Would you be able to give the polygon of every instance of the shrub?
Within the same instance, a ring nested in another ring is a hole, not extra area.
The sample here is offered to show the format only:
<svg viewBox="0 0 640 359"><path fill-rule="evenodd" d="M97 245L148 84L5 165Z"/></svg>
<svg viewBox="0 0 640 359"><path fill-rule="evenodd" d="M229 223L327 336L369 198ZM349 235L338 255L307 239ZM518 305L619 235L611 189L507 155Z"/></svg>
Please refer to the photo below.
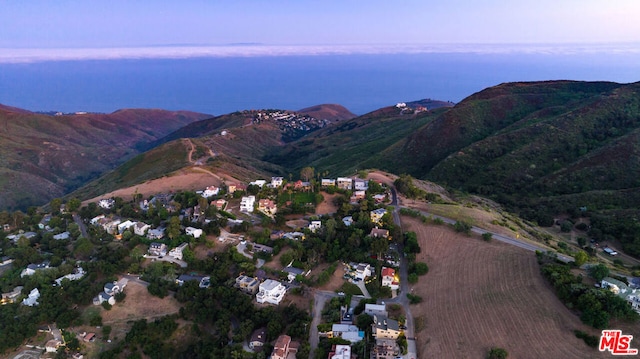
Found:
<svg viewBox="0 0 640 359"><path fill-rule="evenodd" d="M454 224L454 228L456 232L468 234L470 233L472 227L469 223L465 221L459 220Z"/></svg>
<svg viewBox="0 0 640 359"><path fill-rule="evenodd" d="M494 348L491 348L487 355L487 359L503 359L507 358L508 354L508 353L505 349L497 347L492 347Z"/></svg>
<svg viewBox="0 0 640 359"><path fill-rule="evenodd" d="M421 296L416 295L409 293L406 295L410 302L410 304L417 304L421 302L423 300Z"/></svg>
<svg viewBox="0 0 640 359"><path fill-rule="evenodd" d="M492 234L488 232L486 232L482 234L482 239L488 242L492 240Z"/></svg>
<svg viewBox="0 0 640 359"><path fill-rule="evenodd" d="M408 279L409 283L414 284L418 282L419 278L417 274L415 273L411 273L408 275Z"/></svg>
<svg viewBox="0 0 640 359"><path fill-rule="evenodd" d="M598 346L599 339L596 336L590 335L580 330L575 330L574 332L576 337L582 339L589 346L594 348Z"/></svg>
<svg viewBox="0 0 640 359"><path fill-rule="evenodd" d="M423 262L417 262L413 265L412 272L418 275L422 275L427 274L429 269L427 264Z"/></svg>

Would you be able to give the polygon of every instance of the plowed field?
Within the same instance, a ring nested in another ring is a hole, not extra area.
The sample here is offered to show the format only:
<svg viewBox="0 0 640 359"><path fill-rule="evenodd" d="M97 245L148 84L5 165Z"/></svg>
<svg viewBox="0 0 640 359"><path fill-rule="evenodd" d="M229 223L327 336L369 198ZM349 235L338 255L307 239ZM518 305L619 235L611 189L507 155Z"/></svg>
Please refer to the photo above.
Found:
<svg viewBox="0 0 640 359"><path fill-rule="evenodd" d="M584 342L574 336L573 329L579 329L599 337L599 332L582 324L577 316L561 303L541 276L534 253L495 241L485 242L477 237L468 237L455 232L447 226L424 225L420 221L404 216L402 220L404 229L413 231L417 233L422 250L417 259L428 263L430 270L412 289L414 293L423 297L423 302L410 308L417 323L417 343L420 358L483 358L491 347L497 346L507 350L510 358L589 358L612 357L587 346Z"/></svg>

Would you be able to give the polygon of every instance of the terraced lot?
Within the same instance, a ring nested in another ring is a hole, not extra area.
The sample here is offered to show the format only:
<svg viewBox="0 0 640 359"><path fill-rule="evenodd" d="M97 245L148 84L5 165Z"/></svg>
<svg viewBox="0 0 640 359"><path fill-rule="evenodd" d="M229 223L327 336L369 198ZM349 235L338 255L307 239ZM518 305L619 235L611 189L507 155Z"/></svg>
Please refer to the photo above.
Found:
<svg viewBox="0 0 640 359"><path fill-rule="evenodd" d="M599 332L582 324L577 316L570 312L557 298L540 274L538 265L533 253L495 241L487 243L476 237L466 237L455 232L447 226L424 225L418 220L404 216L402 220L404 229L417 232L422 250L417 259L429 263L430 270L412 289L414 293L423 297L422 304L412 306L412 313L418 324L417 341L420 358L483 358L489 349L495 346L505 348L512 358L597 358L610 356L589 347L574 336L573 329L579 329L598 336Z"/></svg>

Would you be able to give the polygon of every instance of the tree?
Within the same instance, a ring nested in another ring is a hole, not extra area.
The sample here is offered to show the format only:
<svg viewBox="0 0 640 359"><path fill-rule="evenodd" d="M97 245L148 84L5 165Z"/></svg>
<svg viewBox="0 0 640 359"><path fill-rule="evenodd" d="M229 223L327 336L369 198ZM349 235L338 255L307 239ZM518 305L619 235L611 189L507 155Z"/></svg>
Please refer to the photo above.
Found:
<svg viewBox="0 0 640 359"><path fill-rule="evenodd" d="M172 216L169 221L169 224L166 230L167 234L170 239L174 239L178 237L180 234L181 230L179 217L177 216Z"/></svg>
<svg viewBox="0 0 640 359"><path fill-rule="evenodd" d="M492 233L488 232L486 232L482 234L483 241L484 240L488 242L492 240Z"/></svg>
<svg viewBox="0 0 640 359"><path fill-rule="evenodd" d="M602 281L601 280L609 275L609 268L603 264L598 264L593 266L589 267L588 272L589 275L593 278L598 281Z"/></svg>
<svg viewBox="0 0 640 359"><path fill-rule="evenodd" d="M60 207L62 203L62 200L59 198L55 198L50 201L51 212L54 214L58 214L60 211Z"/></svg>
<svg viewBox="0 0 640 359"><path fill-rule="evenodd" d="M300 174L301 178L308 182L310 178L313 178L314 174L314 168L312 167L305 167L301 170Z"/></svg>
<svg viewBox="0 0 640 359"><path fill-rule="evenodd" d="M454 225L454 228L456 232L464 233L468 235L470 233L472 226L467 222L462 220L458 220Z"/></svg>
<svg viewBox="0 0 640 359"><path fill-rule="evenodd" d="M66 206L68 211L73 212L74 212L80 207L81 203L81 202L78 198L74 197L68 200Z"/></svg>
<svg viewBox="0 0 640 359"><path fill-rule="evenodd" d="M583 265L587 261L589 257L587 253L585 251L581 250L580 250L574 254L574 262L577 267L579 267Z"/></svg>
<svg viewBox="0 0 640 359"><path fill-rule="evenodd" d="M497 347L492 347L494 348L491 348L487 355L487 359L506 359L508 355L508 353L505 349Z"/></svg>

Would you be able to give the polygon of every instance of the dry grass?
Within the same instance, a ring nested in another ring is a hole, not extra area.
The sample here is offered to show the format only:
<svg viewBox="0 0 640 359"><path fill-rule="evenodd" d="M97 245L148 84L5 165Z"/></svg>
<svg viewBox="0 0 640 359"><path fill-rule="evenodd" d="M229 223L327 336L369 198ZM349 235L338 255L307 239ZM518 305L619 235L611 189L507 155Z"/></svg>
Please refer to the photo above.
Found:
<svg viewBox="0 0 640 359"><path fill-rule="evenodd" d="M339 194L329 194L325 192L321 192L324 199L316 208L315 214L318 215L331 214L337 212L338 208L335 206L334 201L335 197Z"/></svg>
<svg viewBox="0 0 640 359"><path fill-rule="evenodd" d="M475 238L458 234L446 226L426 226L416 219L403 217L404 229L416 231L422 250L417 259L429 264L431 271L410 289L424 299L423 303L412 307L412 314L421 324L416 336L420 358L481 358L494 346L505 348L513 358L574 358L609 357L589 347L581 340L574 337L573 330L578 329L599 336L597 331L582 324L577 316L570 311L560 302L542 277L533 253L495 241L488 243Z"/></svg>

